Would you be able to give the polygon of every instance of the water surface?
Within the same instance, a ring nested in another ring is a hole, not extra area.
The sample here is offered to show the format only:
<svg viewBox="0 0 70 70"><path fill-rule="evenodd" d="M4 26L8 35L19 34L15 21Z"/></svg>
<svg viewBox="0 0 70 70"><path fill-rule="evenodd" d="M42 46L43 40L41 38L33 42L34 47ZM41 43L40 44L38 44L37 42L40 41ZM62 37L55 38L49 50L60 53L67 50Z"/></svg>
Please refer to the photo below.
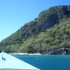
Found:
<svg viewBox="0 0 70 70"><path fill-rule="evenodd" d="M40 69L41 70L70 70L70 56L68 55L22 55L24 56L20 55L13 55L16 57L34 66Z"/></svg>

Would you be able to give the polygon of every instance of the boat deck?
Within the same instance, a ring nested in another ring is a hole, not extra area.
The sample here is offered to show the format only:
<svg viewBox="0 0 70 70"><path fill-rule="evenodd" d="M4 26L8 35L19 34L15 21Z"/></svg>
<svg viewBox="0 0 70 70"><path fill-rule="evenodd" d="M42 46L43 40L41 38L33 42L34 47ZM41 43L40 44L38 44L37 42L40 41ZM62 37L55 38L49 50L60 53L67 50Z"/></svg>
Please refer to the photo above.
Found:
<svg viewBox="0 0 70 70"><path fill-rule="evenodd" d="M4 52L1 52L0 55L0 70L39 70L39 69L21 60L11 55Z"/></svg>

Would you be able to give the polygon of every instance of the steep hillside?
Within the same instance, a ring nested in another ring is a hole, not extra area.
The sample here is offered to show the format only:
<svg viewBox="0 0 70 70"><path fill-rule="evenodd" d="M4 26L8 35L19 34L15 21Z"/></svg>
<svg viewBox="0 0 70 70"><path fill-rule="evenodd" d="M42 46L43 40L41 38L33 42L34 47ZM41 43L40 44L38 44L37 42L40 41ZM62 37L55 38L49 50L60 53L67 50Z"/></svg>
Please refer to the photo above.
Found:
<svg viewBox="0 0 70 70"><path fill-rule="evenodd" d="M27 23L16 32L12 34L12 35L5 39L1 42L0 43L0 50L5 49L5 51L10 52L20 52L18 51L25 52L45 52L49 50L51 50L57 48L63 47L65 48L69 48L70 44L69 46L69 34L70 36L69 30L70 32L69 28L70 24L69 25L70 21L69 22L70 18L70 6L54 6L56 7L52 7L47 10L43 11L39 14L38 18L35 18L34 20Z"/></svg>

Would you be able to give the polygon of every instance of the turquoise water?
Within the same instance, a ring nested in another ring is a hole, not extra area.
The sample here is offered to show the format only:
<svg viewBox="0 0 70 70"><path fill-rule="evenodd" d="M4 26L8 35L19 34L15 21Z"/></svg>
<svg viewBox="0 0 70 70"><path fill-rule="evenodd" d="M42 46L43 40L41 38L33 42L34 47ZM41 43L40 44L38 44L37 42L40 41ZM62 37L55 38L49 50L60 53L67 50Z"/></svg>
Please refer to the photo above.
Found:
<svg viewBox="0 0 70 70"><path fill-rule="evenodd" d="M27 55L22 55L24 56L20 55L15 55L15 57L16 57L34 66L40 69L41 70L70 70L70 56L68 55L57 55L59 56L54 55L53 57L53 55L49 56L51 55L46 56L48 55L29 55L31 56Z"/></svg>

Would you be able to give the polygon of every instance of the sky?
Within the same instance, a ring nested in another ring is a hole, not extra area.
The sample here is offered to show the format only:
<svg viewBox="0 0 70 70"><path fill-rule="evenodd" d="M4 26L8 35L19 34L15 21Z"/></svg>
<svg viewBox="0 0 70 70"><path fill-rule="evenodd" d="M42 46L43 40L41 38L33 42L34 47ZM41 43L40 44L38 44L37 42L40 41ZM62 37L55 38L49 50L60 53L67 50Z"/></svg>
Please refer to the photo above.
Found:
<svg viewBox="0 0 70 70"><path fill-rule="evenodd" d="M0 41L1 41L9 36L13 33L14 33L19 29L25 24L33 20L38 17L38 16L41 11L46 10L51 7L53 6L66 5L70 5L70 0L0 0Z"/></svg>

